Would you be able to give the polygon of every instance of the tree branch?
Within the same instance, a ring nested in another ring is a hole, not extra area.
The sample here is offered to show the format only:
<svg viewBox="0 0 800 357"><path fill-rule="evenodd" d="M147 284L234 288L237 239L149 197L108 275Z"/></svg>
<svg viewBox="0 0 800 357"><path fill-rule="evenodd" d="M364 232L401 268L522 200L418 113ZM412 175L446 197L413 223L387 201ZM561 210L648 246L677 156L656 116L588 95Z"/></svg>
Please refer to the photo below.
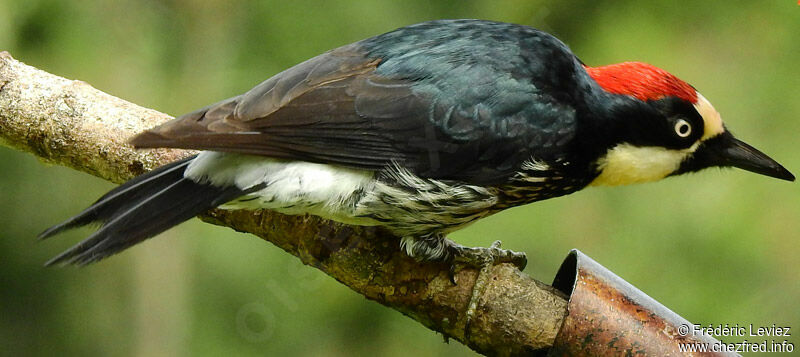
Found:
<svg viewBox="0 0 800 357"><path fill-rule="evenodd" d="M461 342L479 352L491 355L514 355L541 352L551 346L566 314L567 302L563 294L506 264L494 267L477 307L476 315L465 334L465 312L478 271L467 266L456 273L456 286L449 281L448 267L441 264L416 262L400 251L398 238L378 228L348 226L310 216L287 216L268 211L234 211L214 210L200 217L204 221L257 235L301 259L306 264L316 267L362 295L401 312L429 328ZM170 119L168 115L130 103L102 92L81 81L73 81L52 75L14 60L7 52L0 52L0 144L32 153L44 161L66 166L119 183L151 169L192 154L183 150L155 150L137 151L125 143L133 135Z"/></svg>

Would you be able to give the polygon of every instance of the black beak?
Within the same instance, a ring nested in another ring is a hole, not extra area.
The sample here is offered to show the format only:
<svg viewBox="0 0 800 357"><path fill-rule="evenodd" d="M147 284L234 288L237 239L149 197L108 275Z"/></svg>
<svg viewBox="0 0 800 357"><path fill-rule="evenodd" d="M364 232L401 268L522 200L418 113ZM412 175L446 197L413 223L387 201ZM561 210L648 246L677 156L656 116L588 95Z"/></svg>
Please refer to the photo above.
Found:
<svg viewBox="0 0 800 357"><path fill-rule="evenodd" d="M686 172L697 171L704 168L717 166L722 167L734 167L760 174L788 181L795 181L795 176L776 161L749 145L737 139L727 131L719 135L707 140L700 145L692 157L681 165L679 172Z"/></svg>

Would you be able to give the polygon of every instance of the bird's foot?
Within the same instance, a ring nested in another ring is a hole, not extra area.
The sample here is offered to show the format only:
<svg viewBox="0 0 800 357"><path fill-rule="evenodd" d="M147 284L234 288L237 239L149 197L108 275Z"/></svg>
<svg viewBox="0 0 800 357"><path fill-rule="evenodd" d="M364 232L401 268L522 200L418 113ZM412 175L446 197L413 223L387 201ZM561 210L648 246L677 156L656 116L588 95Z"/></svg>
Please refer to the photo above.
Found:
<svg viewBox="0 0 800 357"><path fill-rule="evenodd" d="M457 245L452 246L451 275L450 276L451 280L455 285L455 267L457 263L465 264L480 269L473 286L471 294L465 315L464 335L465 339L469 339L471 321L473 320L480 297L485 289L493 266L502 263L510 263L516 266L521 270L525 268L527 261L526 254L500 248L501 243L498 239L489 248L479 247L468 247Z"/></svg>
<svg viewBox="0 0 800 357"><path fill-rule="evenodd" d="M501 249L501 241L497 240L489 247L467 247L459 245L452 245L451 250L452 258L450 263L462 263L477 268L482 268L488 265L490 266L505 263L510 263L516 266L520 270L524 270L527 264L527 257L525 253L517 252L511 250Z"/></svg>

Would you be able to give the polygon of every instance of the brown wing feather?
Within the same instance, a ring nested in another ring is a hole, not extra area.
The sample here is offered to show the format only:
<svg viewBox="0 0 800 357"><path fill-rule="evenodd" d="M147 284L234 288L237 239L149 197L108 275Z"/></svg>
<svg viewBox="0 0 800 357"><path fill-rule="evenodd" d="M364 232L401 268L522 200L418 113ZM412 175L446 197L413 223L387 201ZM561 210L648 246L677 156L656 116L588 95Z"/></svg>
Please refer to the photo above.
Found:
<svg viewBox="0 0 800 357"><path fill-rule="evenodd" d="M350 45L323 54L291 68L263 82L246 93L182 116L134 137L130 142L137 148L166 147L224 151L329 163L369 169L380 169L391 161L403 162L410 158L393 139L401 132L418 130L427 106L411 92L410 83L380 78L372 73L380 60L366 58L355 46Z"/></svg>

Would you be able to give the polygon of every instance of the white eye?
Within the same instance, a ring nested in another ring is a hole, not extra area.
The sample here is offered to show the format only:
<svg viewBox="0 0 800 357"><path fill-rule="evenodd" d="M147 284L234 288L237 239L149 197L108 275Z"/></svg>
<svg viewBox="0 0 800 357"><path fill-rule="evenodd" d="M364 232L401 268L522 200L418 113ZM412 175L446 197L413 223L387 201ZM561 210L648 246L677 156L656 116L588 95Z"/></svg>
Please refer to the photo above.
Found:
<svg viewBox="0 0 800 357"><path fill-rule="evenodd" d="M677 135L683 138L688 137L691 133L692 129L690 124L685 120L683 119L679 119L676 123L674 129Z"/></svg>

